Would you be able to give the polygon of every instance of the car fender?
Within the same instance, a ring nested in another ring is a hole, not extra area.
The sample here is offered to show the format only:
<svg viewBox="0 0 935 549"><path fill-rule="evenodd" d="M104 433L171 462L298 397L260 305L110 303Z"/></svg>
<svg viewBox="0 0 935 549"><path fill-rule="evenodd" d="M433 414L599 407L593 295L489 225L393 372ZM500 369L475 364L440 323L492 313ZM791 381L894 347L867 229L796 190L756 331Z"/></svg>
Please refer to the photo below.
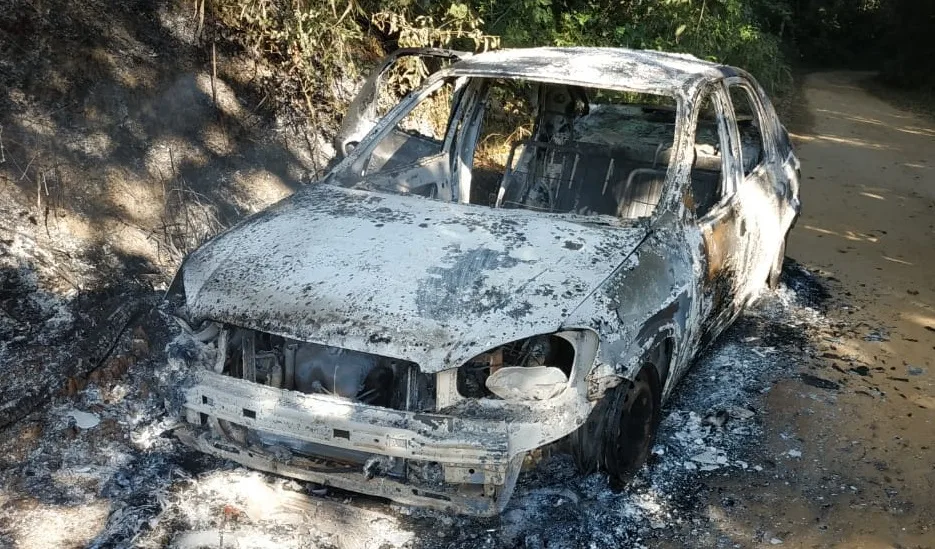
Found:
<svg viewBox="0 0 935 549"><path fill-rule="evenodd" d="M636 266L631 269L617 271L610 277L569 316L565 323L566 328L587 328L599 333L600 343L590 382L598 388L588 392L595 398L600 398L606 390L617 385L625 379L634 379L648 357L665 345L669 345L667 361L653 356L660 382L667 385L673 358L683 351L684 343L691 330L694 291L692 263L689 250L684 246L678 246L671 230L654 231L633 256Z"/></svg>

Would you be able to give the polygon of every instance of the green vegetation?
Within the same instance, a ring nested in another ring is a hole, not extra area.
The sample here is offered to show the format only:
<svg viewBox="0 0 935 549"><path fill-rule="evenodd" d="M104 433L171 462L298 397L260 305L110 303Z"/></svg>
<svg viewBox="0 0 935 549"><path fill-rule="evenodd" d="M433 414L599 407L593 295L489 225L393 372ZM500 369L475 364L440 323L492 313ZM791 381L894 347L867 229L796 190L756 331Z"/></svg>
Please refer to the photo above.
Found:
<svg viewBox="0 0 935 549"><path fill-rule="evenodd" d="M620 46L688 53L707 59L741 66L751 71L770 90L780 94L791 82L791 74L782 51L779 36L766 30L773 3L767 0L633 0L614 2L603 2L591 0L525 0L510 2L489 0L477 3L477 13L486 21L490 21L487 31L501 36L505 46L566 45Z"/></svg>
<svg viewBox="0 0 935 549"><path fill-rule="evenodd" d="M689 53L748 69L772 94L781 95L792 85L791 65L883 68L891 81L914 86L933 86L935 78L926 63L935 52L926 34L935 27L935 2L924 0L442 0L215 0L206 4L219 33L267 62L285 69L274 84L277 95L288 94L299 108L324 127L335 124L348 98L340 83L374 63L383 52L398 47L433 46L474 50L535 45L582 45L621 46Z"/></svg>
<svg viewBox="0 0 935 549"><path fill-rule="evenodd" d="M905 87L918 89L929 92L935 92L935 41L932 36L935 26L935 3L931 0L904 0L887 4L881 9L887 14L886 29L882 42L882 49L890 54L883 58L884 75L889 82Z"/></svg>

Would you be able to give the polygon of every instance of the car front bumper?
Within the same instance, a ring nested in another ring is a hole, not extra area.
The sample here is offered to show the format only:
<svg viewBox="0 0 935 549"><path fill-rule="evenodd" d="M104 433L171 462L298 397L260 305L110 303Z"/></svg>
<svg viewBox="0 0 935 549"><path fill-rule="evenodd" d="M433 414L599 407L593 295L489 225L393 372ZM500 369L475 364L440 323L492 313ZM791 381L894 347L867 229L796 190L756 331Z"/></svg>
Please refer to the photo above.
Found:
<svg viewBox="0 0 935 549"><path fill-rule="evenodd" d="M197 373L194 382L184 390L184 410L187 421L196 427L185 427L176 432L182 441L203 452L235 461L250 467L332 487L388 498L401 503L472 515L491 516L501 511L510 497L527 452L570 433L584 421L590 406L584 396L570 389L547 402L498 420L496 412L470 417L400 411L341 400L325 395L312 395L265 386L205 370ZM376 475L365 466L348 467L282 449L235 439L218 426L220 422L292 440L404 461L437 470L437 475Z"/></svg>

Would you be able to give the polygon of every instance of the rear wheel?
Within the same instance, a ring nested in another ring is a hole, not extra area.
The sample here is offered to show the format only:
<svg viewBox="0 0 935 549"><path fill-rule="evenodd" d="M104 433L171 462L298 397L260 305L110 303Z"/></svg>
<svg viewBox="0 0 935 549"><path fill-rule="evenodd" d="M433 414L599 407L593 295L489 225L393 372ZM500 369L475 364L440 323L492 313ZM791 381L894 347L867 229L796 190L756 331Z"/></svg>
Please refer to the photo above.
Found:
<svg viewBox="0 0 935 549"><path fill-rule="evenodd" d="M655 367L651 364L646 364L633 381L627 381L607 392L592 412L586 423L571 435L572 452L579 470L585 474L600 470L608 473L613 488L621 488L646 461L651 452L660 418L661 398L660 386Z"/></svg>

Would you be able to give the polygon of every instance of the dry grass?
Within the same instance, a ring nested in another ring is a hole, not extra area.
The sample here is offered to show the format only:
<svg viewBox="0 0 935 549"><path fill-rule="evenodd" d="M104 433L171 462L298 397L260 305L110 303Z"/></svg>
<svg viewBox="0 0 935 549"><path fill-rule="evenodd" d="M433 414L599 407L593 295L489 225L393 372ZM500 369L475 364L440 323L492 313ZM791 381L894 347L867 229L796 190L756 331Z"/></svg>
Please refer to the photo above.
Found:
<svg viewBox="0 0 935 549"><path fill-rule="evenodd" d="M527 84L500 84L492 89L490 98L484 116L482 131L475 154L475 165L503 172L506 167L513 144L531 137L535 122L534 117L535 110L529 99L535 91Z"/></svg>
<svg viewBox="0 0 935 549"><path fill-rule="evenodd" d="M487 133L478 144L475 153L475 164L482 167L501 171L505 170L514 143L530 138L532 134L532 123L515 128L513 132L507 135L503 133Z"/></svg>
<svg viewBox="0 0 935 549"><path fill-rule="evenodd" d="M227 228L220 220L217 206L205 195L194 190L176 170L174 158L170 149L169 153L173 169L173 178L163 184L163 208L159 227L151 235L157 246L159 258L172 265L180 265L184 258L208 239Z"/></svg>

